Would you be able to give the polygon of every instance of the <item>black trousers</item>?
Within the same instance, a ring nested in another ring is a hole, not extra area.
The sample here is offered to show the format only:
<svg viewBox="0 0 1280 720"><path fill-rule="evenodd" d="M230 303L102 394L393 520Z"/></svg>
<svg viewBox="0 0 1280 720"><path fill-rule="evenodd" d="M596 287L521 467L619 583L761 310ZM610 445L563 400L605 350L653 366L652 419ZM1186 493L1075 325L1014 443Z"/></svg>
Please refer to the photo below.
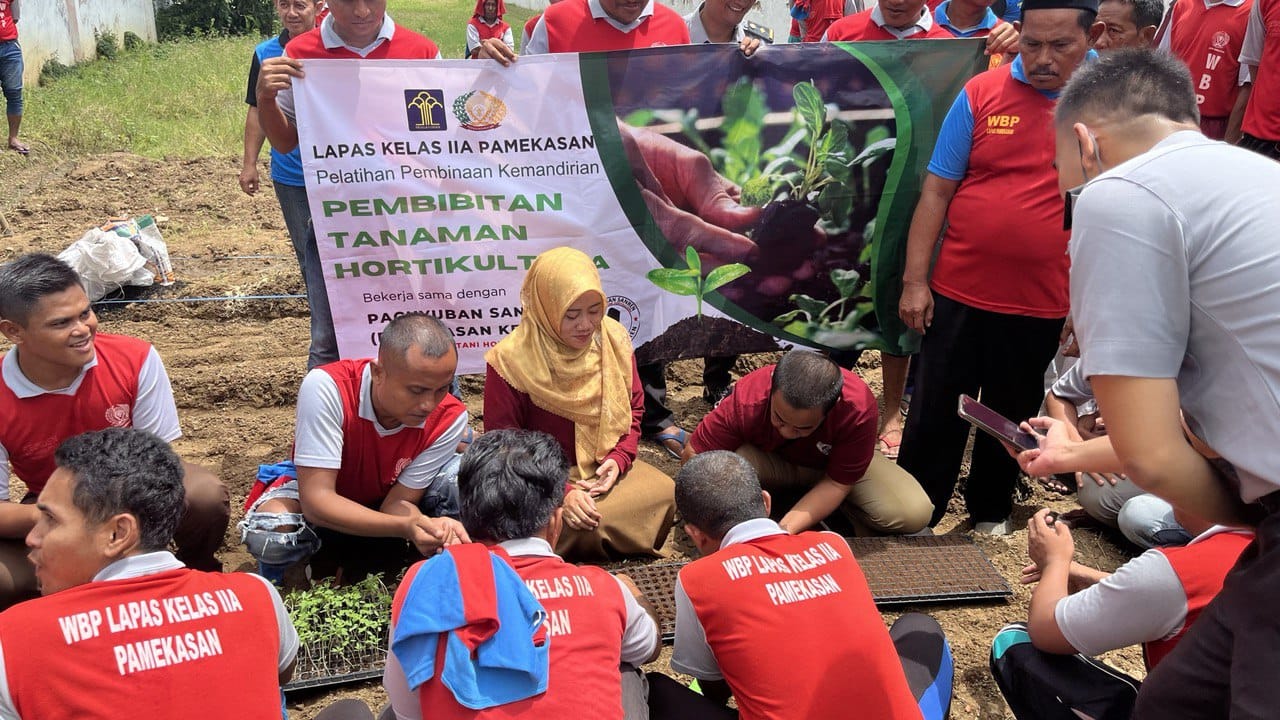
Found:
<svg viewBox="0 0 1280 720"><path fill-rule="evenodd" d="M1276 499L1271 495L1271 513L1259 524L1254 542L1245 550L1225 581L1222 591L1203 611L1173 651L1149 674L1142 686L1133 716L1134 720L1203 719L1259 720L1276 717L1280 706L1280 616L1273 605L1280 596L1280 500Z"/></svg>
<svg viewBox="0 0 1280 720"><path fill-rule="evenodd" d="M1243 132L1239 146L1275 160L1280 161L1280 141L1263 139Z"/></svg>
<svg viewBox="0 0 1280 720"><path fill-rule="evenodd" d="M924 336L918 360L919 368L902 441L898 463L921 483L936 508L930 524L935 526L945 514L956 483L971 425L957 415L958 396L967 393L1011 420L1020 421L1034 415L1044 398L1043 375L1056 351L1064 319L1044 319L979 310L936 293L933 323ZM1019 468L1000 443L983 432L977 432L964 499L973 522L1000 522L1009 516Z"/></svg>
<svg viewBox="0 0 1280 720"><path fill-rule="evenodd" d="M645 394L641 429L644 436L649 437L658 434L675 424L673 413L665 405L667 388L665 375L667 362L639 365L637 369ZM738 356L704 358L703 383L704 387L720 388L727 387L731 381L730 372Z"/></svg>
<svg viewBox="0 0 1280 720"><path fill-rule="evenodd" d="M991 673L1017 720L1129 720L1140 683L1135 679L1095 659L1080 654L1066 655L1051 654L1037 649L1032 645L1025 623L1014 623L1003 628L994 639L990 661Z"/></svg>

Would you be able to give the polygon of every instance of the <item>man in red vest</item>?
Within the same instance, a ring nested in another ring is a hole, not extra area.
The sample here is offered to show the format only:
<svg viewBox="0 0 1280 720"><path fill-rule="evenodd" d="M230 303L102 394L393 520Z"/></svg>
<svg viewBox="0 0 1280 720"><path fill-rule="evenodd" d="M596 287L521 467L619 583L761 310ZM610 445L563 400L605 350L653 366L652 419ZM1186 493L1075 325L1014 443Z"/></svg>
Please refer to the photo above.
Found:
<svg viewBox="0 0 1280 720"><path fill-rule="evenodd" d="M299 390L293 465L275 466L275 478L256 486L241 528L243 539L267 576L278 581L285 568L314 554L322 543L328 547L326 558L349 571L368 567L369 562L401 560L408 551L430 556L446 545L469 539L457 520L456 476L459 459L456 449L467 428L467 412L462 402L449 393L458 361L452 334L438 319L419 312L396 317L380 334L378 359L345 360L321 366L308 373Z"/></svg>
<svg viewBox="0 0 1280 720"><path fill-rule="evenodd" d="M676 708L734 697L742 720L845 717L851 714L882 720L946 718L951 695L952 663L946 640L936 622L918 613L906 616L887 632L861 571L843 537L829 532L788 533L769 518L769 501L748 461L729 451L714 451L697 455L682 468L676 479L676 501L687 532L703 556L681 569L675 589L676 631L671 668L698 678L705 698L697 698L673 681L651 675L651 704L657 717L672 717Z"/></svg>
<svg viewBox="0 0 1280 720"><path fill-rule="evenodd" d="M22 503L10 502L7 484L0 491L0 539L0 577L0 608L35 593L35 583L20 540L39 518L33 503L54 469L54 451L63 440L82 433L112 427L136 427L171 442L182 436L170 382L157 351L148 342L130 337L98 333L98 322L78 275L64 262L45 254L29 254L0 266L0 332L14 345L0 363L0 467L9 466L29 491ZM189 566L206 571L222 570L216 555L225 534L230 515L228 490L211 471L188 463L184 475L186 507L176 533L179 558Z"/></svg>
<svg viewBox="0 0 1280 720"><path fill-rule="evenodd" d="M503 0L477 0L475 11L469 20L466 29L466 51L467 57L473 57L484 39L498 38L508 45L514 45L512 27L502 18L505 14L505 5Z"/></svg>
<svg viewBox="0 0 1280 720"><path fill-rule="evenodd" d="M1275 31L1280 25L1280 0L1254 0L1239 57L1240 64L1247 69L1247 81L1239 92L1235 107L1229 119L1226 140L1274 159L1280 160L1280 34Z"/></svg>
<svg viewBox="0 0 1280 720"><path fill-rule="evenodd" d="M241 573L207 573L189 569L166 550L183 509L183 464L163 440L148 432L130 428L111 428L66 439L55 452L56 469L38 497L39 520L26 539L43 597L24 602L0 614L0 716L25 720L57 720L68 718L234 719L280 717L280 686L291 676L298 647L297 635L276 591L260 577Z"/></svg>
<svg viewBox="0 0 1280 720"><path fill-rule="evenodd" d="M462 520L471 536L508 561L545 610L550 649L549 676L546 692L528 699L475 711L461 706L437 674L412 688L405 669L420 666L421 657L389 655L383 680L397 718L585 718L615 720L632 717L645 708L644 679L633 667L655 660L661 648L653 611L629 577L611 575L599 567L565 563L552 549L563 526L561 506L568 476L568 464L558 444L547 434L523 430L500 430L483 434L469 447L460 467L458 485ZM429 612L431 608L405 608L419 565L403 580L393 605L392 638L396 638L396 624L404 612Z"/></svg>
<svg viewBox="0 0 1280 720"><path fill-rule="evenodd" d="M1097 0L1029 0L1024 4L1019 57L1012 63L978 75L967 83L943 122L908 235L899 314L907 326L923 334L918 373L898 462L923 485L935 506L931 525L940 521L950 502L971 427L955 413L958 395L975 396L1008 418L1031 416L1043 399L1043 374L1058 347L1060 332L1069 310L1067 242L1053 161L1054 139L1051 116L1056 96L1104 29L1096 19ZM998 441L978 432L965 495L968 512L977 530L1006 535L1018 469Z"/></svg>
<svg viewBox="0 0 1280 720"><path fill-rule="evenodd" d="M1158 47L1169 51L1184 62L1192 72L1200 118L1201 131L1212 139L1221 140L1225 138L1228 122L1240 92L1240 79L1248 80L1247 73L1243 73L1239 60L1254 0L1211 0L1183 2L1179 0L1171 6L1166 24L1158 38Z"/></svg>
<svg viewBox="0 0 1280 720"><path fill-rule="evenodd" d="M1091 657L1134 644L1142 644L1148 672L1172 650L1223 585L1224 578L1253 538L1253 532L1213 525L1174 511L1179 523L1197 536L1186 546L1150 549L1109 574L1073 562L1074 543L1066 524L1054 522L1049 510L1041 510L1029 521L1028 553L1032 562L1023 570L1022 583L1038 583L1032 595L1028 622L1004 627L993 642L991 666L998 684L1017 718L1129 718L1137 694L1138 682Z"/></svg>

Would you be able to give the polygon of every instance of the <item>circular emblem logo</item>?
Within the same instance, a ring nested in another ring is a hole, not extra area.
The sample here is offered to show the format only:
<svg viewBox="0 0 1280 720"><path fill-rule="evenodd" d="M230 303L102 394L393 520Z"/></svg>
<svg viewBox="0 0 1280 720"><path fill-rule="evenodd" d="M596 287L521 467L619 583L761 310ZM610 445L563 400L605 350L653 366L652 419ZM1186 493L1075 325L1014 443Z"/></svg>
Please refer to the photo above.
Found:
<svg viewBox="0 0 1280 720"><path fill-rule="evenodd" d="M640 313L637 305L629 297L614 295L607 298L606 314L620 324L626 329L633 341L637 334L640 326Z"/></svg>
<svg viewBox="0 0 1280 720"><path fill-rule="evenodd" d="M492 94L482 91L473 91L457 97L453 104L453 111L455 116L462 124L465 129L478 131L489 130L499 127L508 110L504 102Z"/></svg>
<svg viewBox="0 0 1280 720"><path fill-rule="evenodd" d="M1213 36L1211 40L1211 45L1214 50L1224 50L1228 45L1230 38L1228 34L1224 31L1218 31Z"/></svg>
<svg viewBox="0 0 1280 720"><path fill-rule="evenodd" d="M118 404L108 407L105 413L105 417L108 423L113 427L124 428L130 426L130 407L126 404Z"/></svg>
<svg viewBox="0 0 1280 720"><path fill-rule="evenodd" d="M396 464L393 473L393 479L398 478L411 462L411 458L400 458Z"/></svg>

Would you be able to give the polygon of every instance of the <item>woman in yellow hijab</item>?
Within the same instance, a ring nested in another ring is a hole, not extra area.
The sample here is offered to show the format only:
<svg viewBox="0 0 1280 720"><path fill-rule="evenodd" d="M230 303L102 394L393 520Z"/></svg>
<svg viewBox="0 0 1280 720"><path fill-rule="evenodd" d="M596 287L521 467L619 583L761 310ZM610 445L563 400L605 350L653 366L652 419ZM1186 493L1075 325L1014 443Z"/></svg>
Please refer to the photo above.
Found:
<svg viewBox="0 0 1280 720"><path fill-rule="evenodd" d="M561 247L543 253L532 263L521 290L523 315L519 326L486 354L487 372L484 393L484 429L519 428L546 432L558 440L570 462L571 471L564 502L564 529L556 546L557 553L575 560L599 560L638 555L659 555L672 524L674 513L674 482L662 472L636 458L643 407L643 393L628 332L605 313L606 299L597 270L590 258L576 249Z"/></svg>

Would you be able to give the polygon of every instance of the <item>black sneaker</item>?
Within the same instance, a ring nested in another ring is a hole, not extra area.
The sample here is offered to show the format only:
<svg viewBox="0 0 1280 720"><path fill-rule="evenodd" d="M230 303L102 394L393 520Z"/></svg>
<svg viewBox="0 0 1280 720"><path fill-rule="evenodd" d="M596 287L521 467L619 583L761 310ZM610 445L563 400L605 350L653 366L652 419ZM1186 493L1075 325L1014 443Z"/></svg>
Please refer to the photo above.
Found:
<svg viewBox="0 0 1280 720"><path fill-rule="evenodd" d="M703 398L713 409L732 392L732 385L720 387L706 386L703 391Z"/></svg>

